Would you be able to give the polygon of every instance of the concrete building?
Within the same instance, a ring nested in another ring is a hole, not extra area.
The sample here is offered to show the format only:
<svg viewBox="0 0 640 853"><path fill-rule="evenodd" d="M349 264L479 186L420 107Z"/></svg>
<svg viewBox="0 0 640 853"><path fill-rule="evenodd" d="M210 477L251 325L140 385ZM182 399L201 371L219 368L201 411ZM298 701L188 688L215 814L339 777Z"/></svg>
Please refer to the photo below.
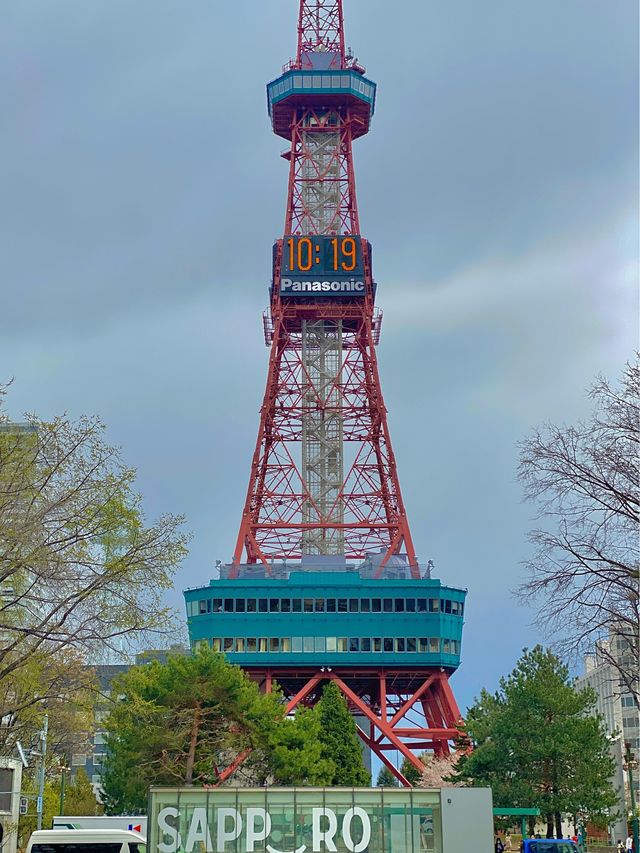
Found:
<svg viewBox="0 0 640 853"><path fill-rule="evenodd" d="M16 853L17 843L17 829L19 814L22 768L22 762L17 759L6 757L0 757L0 853Z"/></svg>
<svg viewBox="0 0 640 853"><path fill-rule="evenodd" d="M640 759L640 713L632 696L621 680L617 665L624 665L629 672L633 670L630 644L623 634L612 630L609 638L597 644L594 653L585 657L585 673L575 681L578 688L591 687L597 696L595 711L602 716L607 732L611 739L611 754L617 764L612 782L621 795L620 810L625 817L631 809L629 792L624 765L625 744L629 745L637 760ZM612 828L612 839L626 838L627 826L624 816ZM634 788L636 803L640 802L640 774L637 767L634 772Z"/></svg>

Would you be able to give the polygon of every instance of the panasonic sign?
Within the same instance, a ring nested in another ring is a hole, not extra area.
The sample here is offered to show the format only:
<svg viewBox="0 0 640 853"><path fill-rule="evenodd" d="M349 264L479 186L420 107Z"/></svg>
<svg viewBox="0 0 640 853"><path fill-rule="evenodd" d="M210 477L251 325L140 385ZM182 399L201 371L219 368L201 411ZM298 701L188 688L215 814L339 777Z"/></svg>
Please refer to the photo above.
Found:
<svg viewBox="0 0 640 853"><path fill-rule="evenodd" d="M302 280L283 277L280 284L280 292L282 296L331 296L335 295L360 296L365 295L365 285L364 281L354 278L334 280Z"/></svg>

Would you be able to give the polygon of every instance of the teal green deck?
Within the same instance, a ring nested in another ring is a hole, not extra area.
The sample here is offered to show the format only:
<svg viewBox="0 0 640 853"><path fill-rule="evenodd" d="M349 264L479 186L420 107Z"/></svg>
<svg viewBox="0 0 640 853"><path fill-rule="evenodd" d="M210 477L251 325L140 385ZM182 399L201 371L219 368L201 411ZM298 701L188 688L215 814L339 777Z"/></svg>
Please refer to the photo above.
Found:
<svg viewBox="0 0 640 853"><path fill-rule="evenodd" d="M391 664L410 667L441 666L451 673L459 665L466 591L444 586L436 579L413 580L365 579L352 572L293 572L288 579L254 579L212 580L209 585L185 591L190 640L193 647L203 642L225 653L232 662L244 665L277 666L353 665L362 666Z"/></svg>

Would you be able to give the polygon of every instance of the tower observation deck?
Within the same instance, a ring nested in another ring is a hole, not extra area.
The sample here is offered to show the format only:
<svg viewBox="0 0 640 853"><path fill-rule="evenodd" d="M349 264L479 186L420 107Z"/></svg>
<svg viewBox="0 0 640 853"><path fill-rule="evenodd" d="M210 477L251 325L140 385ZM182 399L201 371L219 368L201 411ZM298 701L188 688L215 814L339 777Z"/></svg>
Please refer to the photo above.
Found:
<svg viewBox="0 0 640 853"><path fill-rule="evenodd" d="M208 585L185 592L191 646L206 643L240 665L267 691L277 680L292 711L298 704L314 704L329 679L340 687L358 721L358 734L404 784L409 784L387 755L396 749L420 770L419 750L447 754L458 733L459 711L447 680L459 664L466 591L442 585L416 558L398 478L377 366L376 346L380 337L382 315L375 303L377 289L372 266L372 247L360 231L351 143L369 131L376 103L376 85L345 48L342 0L300 0L296 56L267 87L268 111L274 133L287 140L288 188L283 237L274 244L269 310L264 317L265 340L270 349L267 381L247 492L233 558ZM234 771L234 765L220 775L221 782Z"/></svg>

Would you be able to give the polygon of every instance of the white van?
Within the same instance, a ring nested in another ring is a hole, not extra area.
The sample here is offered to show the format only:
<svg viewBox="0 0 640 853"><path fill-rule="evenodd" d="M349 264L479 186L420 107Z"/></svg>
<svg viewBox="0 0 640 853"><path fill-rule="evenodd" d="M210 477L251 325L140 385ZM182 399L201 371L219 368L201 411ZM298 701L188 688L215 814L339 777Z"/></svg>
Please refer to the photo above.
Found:
<svg viewBox="0 0 640 853"><path fill-rule="evenodd" d="M31 834L25 853L146 853L146 841L144 836L137 832L119 829L95 829L91 830L79 829L56 829L35 831Z"/></svg>

